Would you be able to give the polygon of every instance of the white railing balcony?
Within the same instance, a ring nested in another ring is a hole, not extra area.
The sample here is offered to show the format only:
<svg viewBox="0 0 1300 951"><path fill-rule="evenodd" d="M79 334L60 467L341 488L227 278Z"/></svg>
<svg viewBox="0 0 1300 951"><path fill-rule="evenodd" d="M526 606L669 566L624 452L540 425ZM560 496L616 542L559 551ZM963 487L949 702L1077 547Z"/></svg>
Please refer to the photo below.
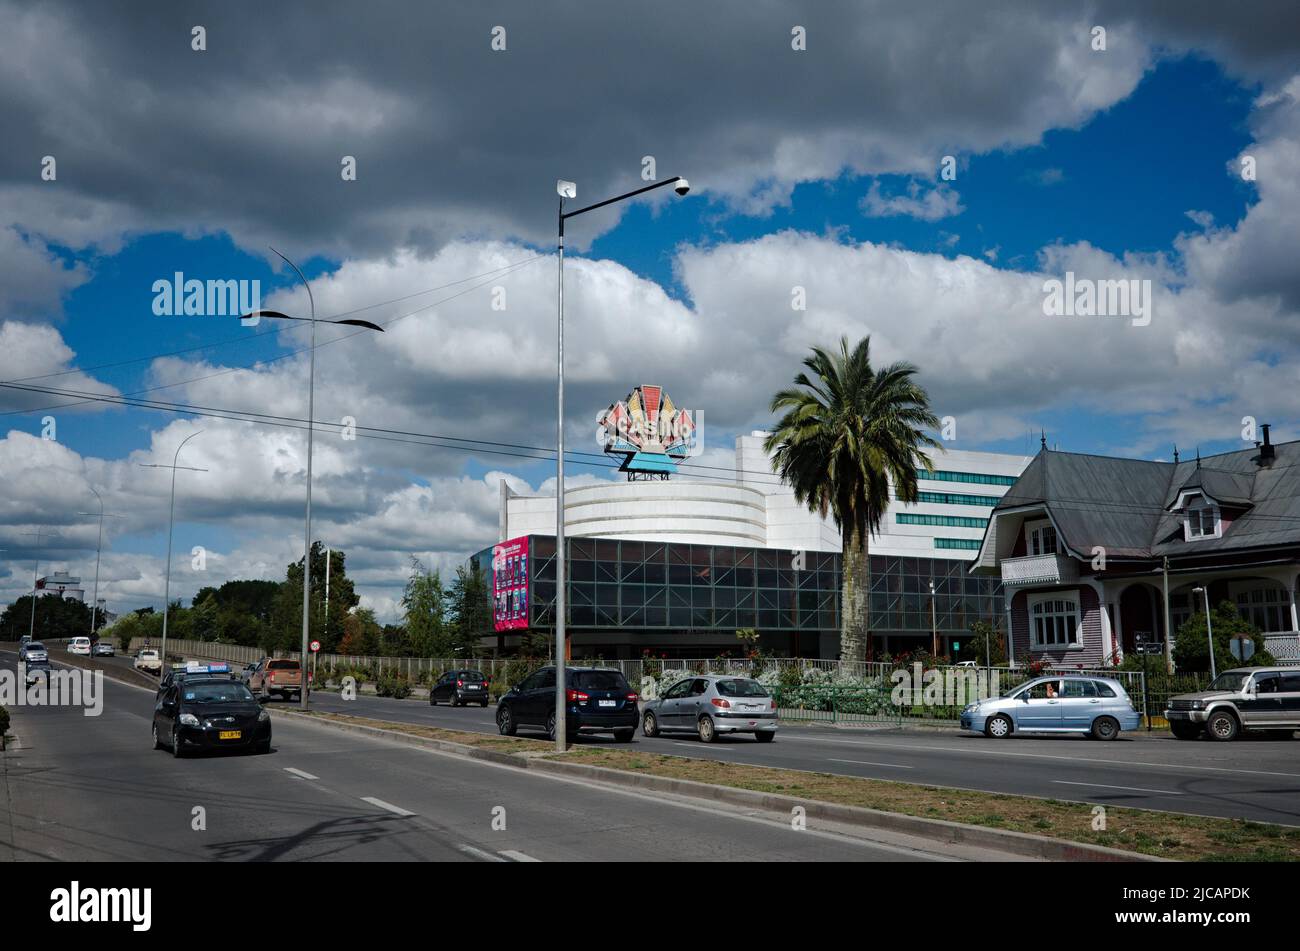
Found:
<svg viewBox="0 0 1300 951"><path fill-rule="evenodd" d="M1000 564L1003 585L1059 584L1076 582L1078 578L1078 565L1074 559L1058 554L1046 554L1003 559Z"/></svg>

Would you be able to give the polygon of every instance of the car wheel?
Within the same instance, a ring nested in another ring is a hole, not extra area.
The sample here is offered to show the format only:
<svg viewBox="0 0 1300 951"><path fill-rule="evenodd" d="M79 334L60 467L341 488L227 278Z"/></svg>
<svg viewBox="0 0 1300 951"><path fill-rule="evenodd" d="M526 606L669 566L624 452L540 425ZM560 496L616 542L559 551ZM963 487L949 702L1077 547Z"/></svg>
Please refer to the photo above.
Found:
<svg viewBox="0 0 1300 951"><path fill-rule="evenodd" d="M659 735L659 729L656 716L653 712L647 712L644 717L642 727L643 733L646 737L653 738Z"/></svg>
<svg viewBox="0 0 1300 951"><path fill-rule="evenodd" d="M635 729L629 729L625 730L618 730L614 731L614 735L616 742L623 743L628 743L632 742L635 733Z"/></svg>
<svg viewBox="0 0 1300 951"><path fill-rule="evenodd" d="M488 705L488 700L484 699L480 704L481 707L486 708Z"/></svg>
<svg viewBox="0 0 1300 951"><path fill-rule="evenodd" d="M163 749L164 745L159 737L156 724L154 724L152 728L153 749L158 750Z"/></svg>
<svg viewBox="0 0 1300 951"><path fill-rule="evenodd" d="M548 738L553 742L556 738L557 720L554 710L548 716L545 726Z"/></svg>
<svg viewBox="0 0 1300 951"><path fill-rule="evenodd" d="M450 707L456 708L462 706L462 702L458 694L453 694L450 701Z"/></svg>
<svg viewBox="0 0 1300 951"><path fill-rule="evenodd" d="M1211 715L1206 722L1206 731L1211 738L1218 741L1230 741L1236 739L1240 731L1240 725L1235 716L1228 712L1220 711Z"/></svg>
<svg viewBox="0 0 1300 951"><path fill-rule="evenodd" d="M1195 724L1189 723L1175 722L1170 724L1171 733L1176 738L1180 740L1193 740L1197 739L1202 731L1201 727Z"/></svg>
<svg viewBox="0 0 1300 951"><path fill-rule="evenodd" d="M715 741L717 737L715 726L711 717L707 716L701 716L698 722L697 727L700 740L705 743L711 743Z"/></svg>
<svg viewBox="0 0 1300 951"><path fill-rule="evenodd" d="M775 732L759 732L755 734L755 738L758 742L769 743L773 741L775 737Z"/></svg>
<svg viewBox="0 0 1300 951"><path fill-rule="evenodd" d="M1117 738L1120 732L1119 723L1114 718L1106 716L1096 718L1089 735L1093 738L1099 740L1113 740Z"/></svg>
<svg viewBox="0 0 1300 951"><path fill-rule="evenodd" d="M429 706L436 706L437 702L432 692L431 691L429 698Z"/></svg>
<svg viewBox="0 0 1300 951"><path fill-rule="evenodd" d="M500 735L515 736L517 728L510 708L504 706L498 709L497 718L497 723Z"/></svg>
<svg viewBox="0 0 1300 951"><path fill-rule="evenodd" d="M986 723L984 732L988 737L999 739L1009 736L1013 731L1013 725L1010 719L1003 715L998 715L989 719Z"/></svg>
<svg viewBox="0 0 1300 951"><path fill-rule="evenodd" d="M260 755L269 754L271 751L271 741L269 737L263 742L257 744L255 748L255 752Z"/></svg>
<svg viewBox="0 0 1300 951"><path fill-rule="evenodd" d="M171 737L171 750L174 758L183 758L182 745L177 730L174 726Z"/></svg>

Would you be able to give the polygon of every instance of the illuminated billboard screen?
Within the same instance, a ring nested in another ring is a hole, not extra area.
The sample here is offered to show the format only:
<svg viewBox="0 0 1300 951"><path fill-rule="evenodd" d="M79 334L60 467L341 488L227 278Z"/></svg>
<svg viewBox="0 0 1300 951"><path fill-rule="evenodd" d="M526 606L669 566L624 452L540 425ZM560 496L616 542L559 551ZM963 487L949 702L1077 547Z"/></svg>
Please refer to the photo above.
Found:
<svg viewBox="0 0 1300 951"><path fill-rule="evenodd" d="M522 536L493 546L492 567L492 586L494 610L494 627L497 632L528 628L528 567L529 551L528 536Z"/></svg>

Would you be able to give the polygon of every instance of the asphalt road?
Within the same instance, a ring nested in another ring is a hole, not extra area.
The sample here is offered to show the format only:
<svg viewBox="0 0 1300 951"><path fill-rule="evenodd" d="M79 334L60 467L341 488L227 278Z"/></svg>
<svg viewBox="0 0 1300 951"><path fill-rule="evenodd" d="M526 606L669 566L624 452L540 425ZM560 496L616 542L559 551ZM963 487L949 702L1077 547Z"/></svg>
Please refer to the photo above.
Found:
<svg viewBox="0 0 1300 951"><path fill-rule="evenodd" d="M1121 806L1300 825L1300 740L1248 739L1226 744L1205 740L1180 742L1164 731L1126 734L1110 743L1069 735L1041 737L1016 736L999 741L955 730L951 732L865 731L785 724L772 744L759 744L750 737L722 737L716 744L703 744L692 734L665 735L651 740L638 733L631 748L744 763ZM480 732L496 732L494 708L429 706L426 701L362 697L346 702L336 693L318 692L311 695L316 709ZM613 743L612 736L583 736L580 743Z"/></svg>
<svg viewBox="0 0 1300 951"><path fill-rule="evenodd" d="M881 834L872 837L810 822L808 831L793 831L787 818L562 779L343 733L322 725L277 719L271 755L210 755L179 760L150 746L153 693L105 679L102 715L87 718L79 707L14 707L11 731L19 741L0 757L0 860L402 860L439 861L674 860L779 861L787 860L886 861L1005 858L997 853L955 850L925 841ZM14 669L15 655L0 652L0 668ZM493 819L502 815L506 828L493 829Z"/></svg>

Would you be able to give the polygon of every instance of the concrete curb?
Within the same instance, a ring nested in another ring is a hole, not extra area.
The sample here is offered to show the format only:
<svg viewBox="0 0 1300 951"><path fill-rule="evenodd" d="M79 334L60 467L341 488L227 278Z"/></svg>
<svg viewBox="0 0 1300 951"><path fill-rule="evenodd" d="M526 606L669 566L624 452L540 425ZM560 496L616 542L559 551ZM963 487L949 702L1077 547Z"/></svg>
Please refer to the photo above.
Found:
<svg viewBox="0 0 1300 951"><path fill-rule="evenodd" d="M1073 841L831 803L695 781L635 773L590 765L496 751L380 728L317 717L292 711L274 710L275 715L299 718L348 732L378 737L408 746L429 749L510 766L733 805L746 808L789 813L797 806L804 809L807 816L856 826L912 835L944 843L991 849L1040 860L1064 862L1170 862L1174 860Z"/></svg>

